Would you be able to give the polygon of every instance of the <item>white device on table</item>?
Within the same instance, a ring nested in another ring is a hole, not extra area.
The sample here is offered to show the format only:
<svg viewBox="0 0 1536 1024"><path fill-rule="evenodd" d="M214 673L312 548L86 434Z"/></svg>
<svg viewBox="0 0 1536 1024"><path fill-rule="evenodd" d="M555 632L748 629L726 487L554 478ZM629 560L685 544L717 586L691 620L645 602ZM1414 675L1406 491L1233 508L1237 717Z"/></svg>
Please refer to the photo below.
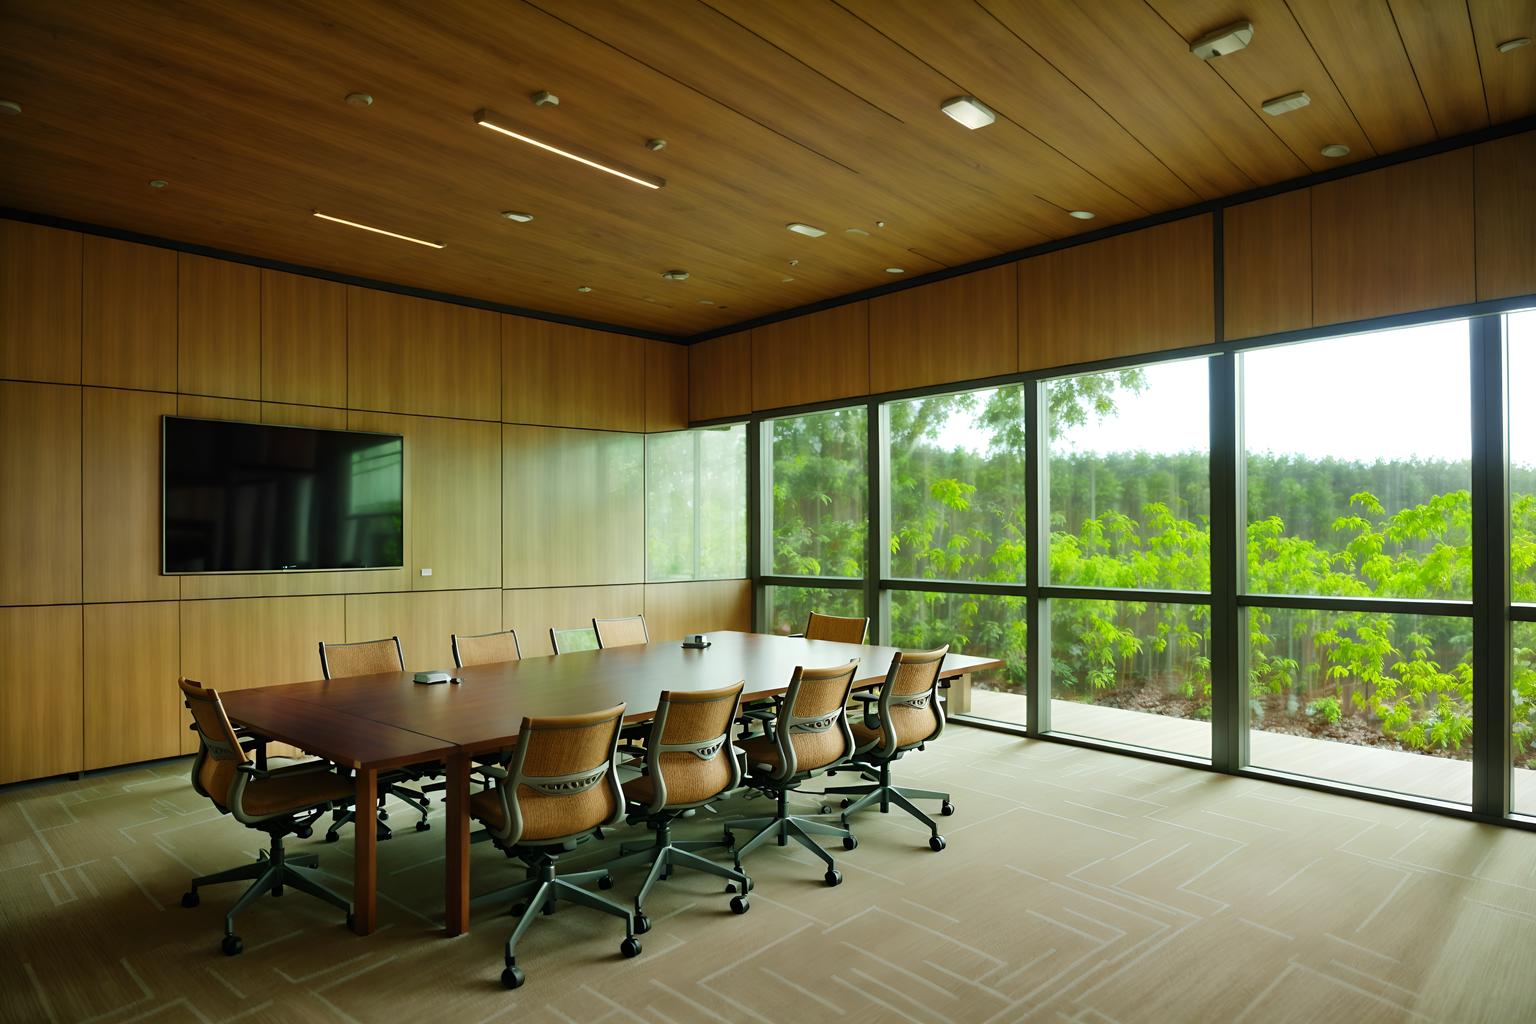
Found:
<svg viewBox="0 0 1536 1024"><path fill-rule="evenodd" d="M695 649L703 649L711 646L711 642L706 634L697 633L688 635L684 640L682 646L686 648Z"/></svg>
<svg viewBox="0 0 1536 1024"><path fill-rule="evenodd" d="M419 684L435 684L453 682L458 682L447 671L419 671L414 674L414 681Z"/></svg>

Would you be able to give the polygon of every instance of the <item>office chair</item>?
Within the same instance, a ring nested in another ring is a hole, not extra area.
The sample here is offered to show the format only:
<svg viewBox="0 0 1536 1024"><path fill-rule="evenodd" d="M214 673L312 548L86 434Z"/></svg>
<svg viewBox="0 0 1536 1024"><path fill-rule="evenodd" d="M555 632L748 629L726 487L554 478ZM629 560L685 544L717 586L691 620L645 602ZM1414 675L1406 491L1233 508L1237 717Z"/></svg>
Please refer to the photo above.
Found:
<svg viewBox="0 0 1536 1024"><path fill-rule="evenodd" d="M617 773L616 748L624 704L606 710L582 715L523 720L511 758L505 766L485 769L497 782L493 789L471 795L469 814L485 826L495 846L526 864L528 879L512 887L476 898L474 905L511 902L521 919L506 942L502 984L515 990L526 978L516 961L515 946L542 912L553 913L558 899L626 919L626 936L619 949L626 958L638 955L642 948L636 939L634 914L625 906L580 886L595 879L603 889L613 885L607 868L560 876L557 871L558 857L595 837L599 829L619 823L624 817L624 796Z"/></svg>
<svg viewBox="0 0 1536 1024"><path fill-rule="evenodd" d="M178 682L201 743L190 774L195 792L210 799L221 812L269 836L269 847L256 862L194 879L180 902L188 909L200 905L199 887L252 879L252 883L226 913L222 952L231 957L243 952L243 941L234 931L234 917L269 891L276 898L288 886L345 910L349 927L353 921L351 903L322 885L315 854L287 857L283 842L285 835L309 836L312 823L335 804L351 799L354 783L325 762L311 761L270 771L259 769L248 756L226 714L217 692L184 678Z"/></svg>
<svg viewBox="0 0 1536 1024"><path fill-rule="evenodd" d="M320 642L318 646L323 678L328 679L404 671L403 651L398 635L384 639L340 644ZM415 826L417 832L430 830L428 798L422 793L401 784L405 781L418 779L429 772L412 767L379 774L379 806L375 831L379 841L391 839L393 833L387 822L386 795L394 795L420 814ZM349 808L333 812L333 820L324 837L325 842L338 842L340 828L355 820L355 809Z"/></svg>
<svg viewBox="0 0 1536 1024"><path fill-rule="evenodd" d="M851 725L856 749L850 762L837 771L858 770L872 785L828 787L826 794L851 794L855 799L842 799L841 824L847 829L850 816L878 802L881 813L887 813L892 802L928 826L931 831L929 847L937 853L947 846L935 822L910 801L917 799L941 800L941 816L953 815L954 806L947 793L896 787L891 780L891 765L907 753L940 736L946 720L938 695L940 672L949 649L947 645L928 652L897 652L878 694L860 693L855 697L866 702L865 721Z"/></svg>
<svg viewBox="0 0 1536 1024"><path fill-rule="evenodd" d="M808 639L857 644L864 644L869 621L867 617L846 617L826 615L811 611L809 615L804 633L790 635Z"/></svg>
<svg viewBox="0 0 1536 1024"><path fill-rule="evenodd" d="M565 629L558 629L551 627L549 632L552 646L556 655L600 649L601 645L594 628L580 627Z"/></svg>
<svg viewBox="0 0 1536 1024"><path fill-rule="evenodd" d="M521 660L520 644L514 629L477 635L467 635L451 634L451 645L455 666L461 667Z"/></svg>
<svg viewBox="0 0 1536 1024"><path fill-rule="evenodd" d="M729 902L733 913L747 913L750 880L745 874L699 856L694 850L722 848L721 841L682 841L671 838L671 823L688 812L713 803L738 787L741 769L730 743L729 730L738 709L744 681L720 689L691 692L663 692L645 744L645 774L622 785L628 805L627 821L632 825L642 821L656 834L653 842L621 845L620 856L604 865L609 869L643 862L652 868L635 899L635 932L646 934L652 925L642 906L657 881L668 877L675 866L691 867L736 883L740 893Z"/></svg>
<svg viewBox="0 0 1536 1024"><path fill-rule="evenodd" d="M648 643L648 633L643 613L632 616L608 619L593 619L593 629L600 648L609 648L626 646L643 645Z"/></svg>
<svg viewBox="0 0 1536 1024"><path fill-rule="evenodd" d="M740 742L749 773L745 784L777 799L776 813L771 817L727 821L724 838L733 849L736 869L741 870L741 859L772 835L782 847L792 837L826 863L825 883L833 887L843 880L831 855L812 839L813 834L840 837L847 851L857 847L857 840L849 829L791 815L787 807L788 794L807 780L846 762L855 750L845 706L859 662L855 659L842 666L815 669L795 668L771 736L755 737ZM758 829L744 845L735 845L733 829Z"/></svg>

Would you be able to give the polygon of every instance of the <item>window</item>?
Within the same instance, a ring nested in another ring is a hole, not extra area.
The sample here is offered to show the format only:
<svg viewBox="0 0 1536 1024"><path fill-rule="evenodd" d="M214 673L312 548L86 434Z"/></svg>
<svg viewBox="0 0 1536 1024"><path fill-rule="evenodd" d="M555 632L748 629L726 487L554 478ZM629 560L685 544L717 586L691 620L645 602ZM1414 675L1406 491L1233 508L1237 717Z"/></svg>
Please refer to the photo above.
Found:
<svg viewBox="0 0 1536 1024"><path fill-rule="evenodd" d="M1004 669L972 674L969 680L950 689L947 712L1018 724L1026 724L1027 638L1027 597L1017 596L892 590L890 594L890 644L907 649L932 649L948 644L953 653L992 656L1005 662Z"/></svg>
<svg viewBox="0 0 1536 1024"><path fill-rule="evenodd" d="M866 409L860 407L775 419L764 423L764 464L768 469L765 535L771 546L764 563L766 575L861 578L865 572L868 519L867 473L868 439Z"/></svg>
<svg viewBox="0 0 1536 1024"><path fill-rule="evenodd" d="M1509 481L1511 508L1511 593L1519 614L1536 617L1536 548L1536 310L1508 314L1504 319L1508 344ZM1511 740L1512 766L1511 807L1517 813L1536 815L1536 621L1512 622L1513 656Z"/></svg>
<svg viewBox="0 0 1536 1024"><path fill-rule="evenodd" d="M737 425L647 435L645 440L647 576L649 582L712 579L740 579L747 574L746 465L745 426Z"/></svg>
<svg viewBox="0 0 1536 1024"><path fill-rule="evenodd" d="M811 611L831 615L854 617L865 617L863 590L859 589L841 589L794 586L769 586L764 588L764 618L768 632L787 634L804 632Z"/></svg>

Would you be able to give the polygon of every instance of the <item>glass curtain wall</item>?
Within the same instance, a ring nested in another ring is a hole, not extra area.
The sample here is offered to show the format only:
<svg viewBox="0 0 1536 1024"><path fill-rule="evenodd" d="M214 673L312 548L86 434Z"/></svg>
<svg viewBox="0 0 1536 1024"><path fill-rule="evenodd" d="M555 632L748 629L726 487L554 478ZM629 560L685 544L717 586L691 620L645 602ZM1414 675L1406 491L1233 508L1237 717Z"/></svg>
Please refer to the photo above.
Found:
<svg viewBox="0 0 1536 1024"><path fill-rule="evenodd" d="M745 578L747 574L747 463L745 424L645 435L647 582Z"/></svg>
<svg viewBox="0 0 1536 1024"><path fill-rule="evenodd" d="M1510 547L1511 561L1512 630L1511 745L1511 808L1517 813L1536 816L1536 310L1513 313L1504 318L1508 342L1507 389L1511 523Z"/></svg>

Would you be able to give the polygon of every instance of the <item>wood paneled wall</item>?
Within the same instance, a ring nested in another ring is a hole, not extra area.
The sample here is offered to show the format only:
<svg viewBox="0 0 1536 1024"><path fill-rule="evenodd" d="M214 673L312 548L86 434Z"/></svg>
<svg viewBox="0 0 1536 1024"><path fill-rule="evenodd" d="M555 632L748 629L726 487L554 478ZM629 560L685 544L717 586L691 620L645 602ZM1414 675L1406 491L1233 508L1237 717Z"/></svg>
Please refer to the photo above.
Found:
<svg viewBox="0 0 1536 1024"><path fill-rule="evenodd" d="M682 346L510 316L15 221L0 221L0 783L187 753L193 743L173 682L183 674L223 689L317 677L317 643L399 634L413 668L451 666L448 634L500 629L507 610L522 607L542 623L553 609L577 623L616 611L650 611L682 630L748 625L738 608L748 585L682 584L650 596L644 581L643 431L682 429L688 422L688 352ZM405 436L405 567L392 570L175 577L160 575L160 418L170 414L400 433Z"/></svg>

